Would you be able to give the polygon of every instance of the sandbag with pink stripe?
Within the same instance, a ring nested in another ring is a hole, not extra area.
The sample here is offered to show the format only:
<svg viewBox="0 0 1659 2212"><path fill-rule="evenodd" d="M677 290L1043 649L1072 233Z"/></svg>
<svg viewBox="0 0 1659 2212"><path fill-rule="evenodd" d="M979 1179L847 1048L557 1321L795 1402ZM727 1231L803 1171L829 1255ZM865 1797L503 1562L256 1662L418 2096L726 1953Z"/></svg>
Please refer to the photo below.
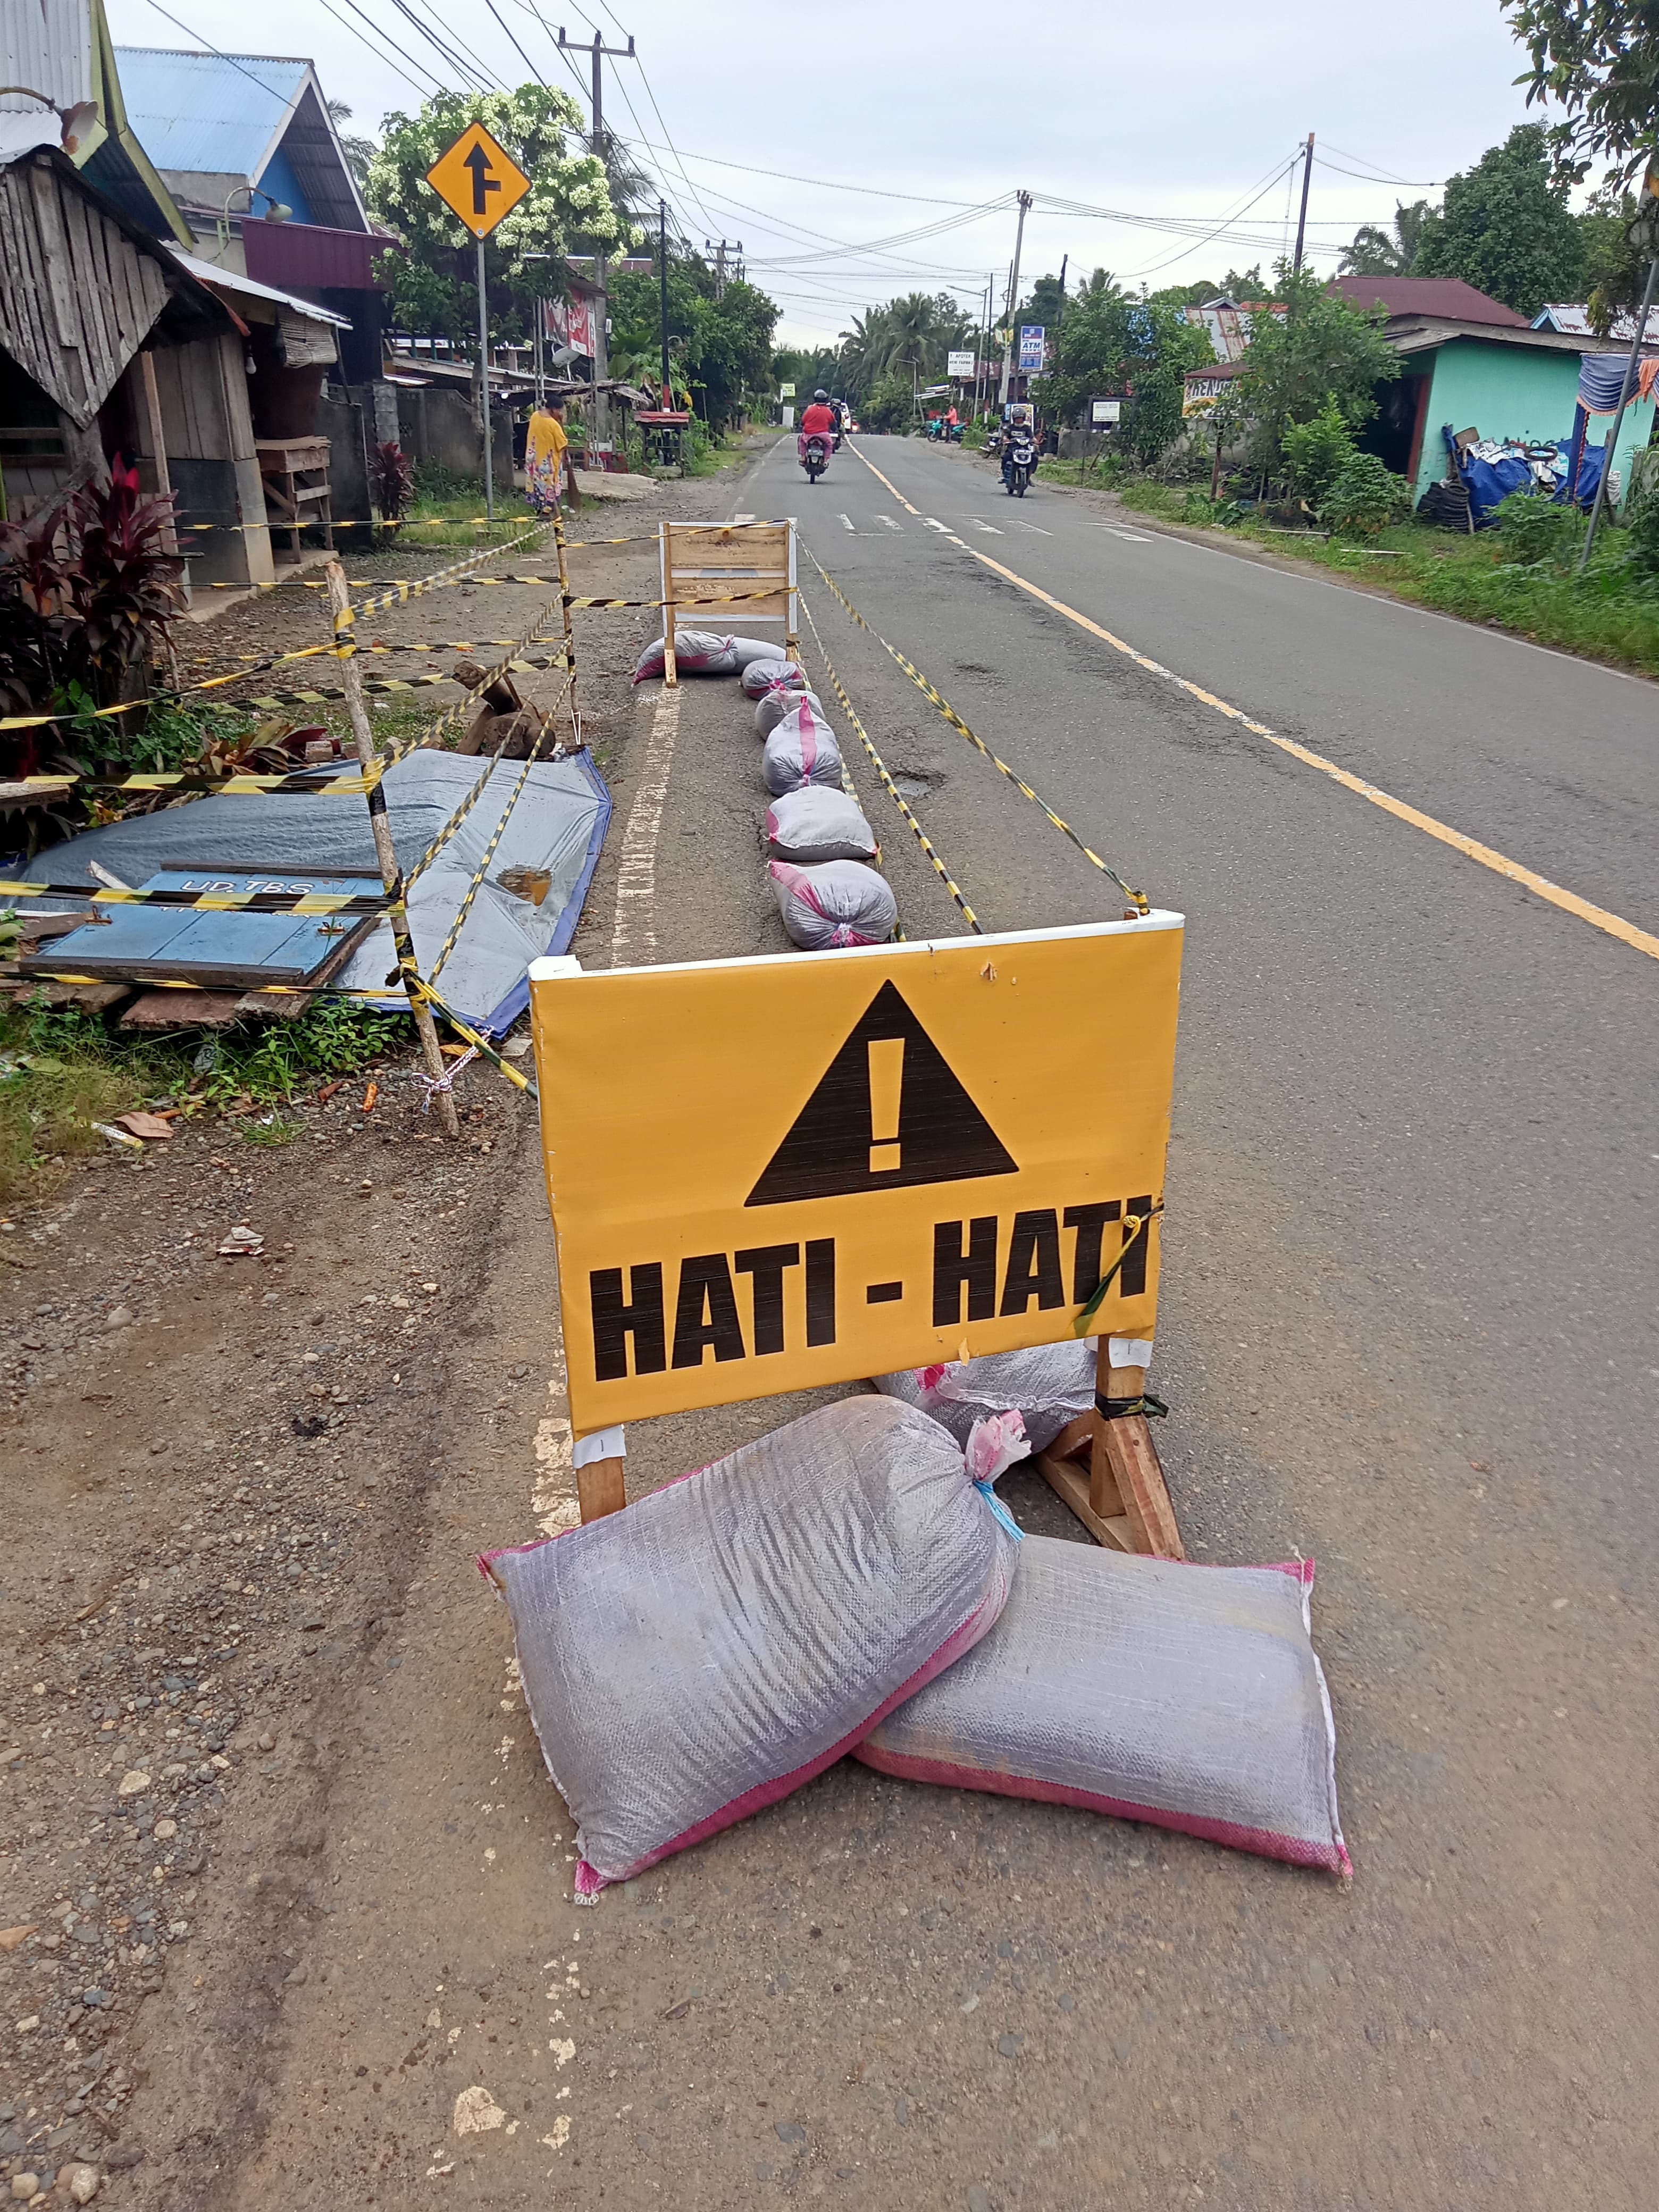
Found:
<svg viewBox="0 0 1659 2212"><path fill-rule="evenodd" d="M936 1423L887 1399L863 1395L825 1406L616 1513L538 1544L494 1553L480 1563L510 1607L525 1691L545 1761L579 1826L575 1894L582 1900L788 1795L843 1755L883 1715L971 1647L994 1625L1007 1599L1016 1544L970 1477L963 1453ZM748 1301L716 1277L702 1293L708 1328L743 1332Z"/></svg>
<svg viewBox="0 0 1659 2212"><path fill-rule="evenodd" d="M1322 1669L1312 1646L1309 1600L1313 1566L1215 1567L1111 1553L1081 1542L1027 1537L1021 1546L1012 1596L995 1630L963 1659L877 1725L855 1755L884 1773L1112 1814L1344 1876L1352 1871L1336 1807L1334 1723Z"/></svg>
<svg viewBox="0 0 1659 2212"><path fill-rule="evenodd" d="M775 797L815 784L842 788L842 755L828 725L803 697L792 708L767 738L763 756L763 773L768 789Z"/></svg>
<svg viewBox="0 0 1659 2212"><path fill-rule="evenodd" d="M885 878L867 865L845 860L804 867L774 860L769 867L786 931L797 946L815 951L884 943L890 937L896 921L896 901Z"/></svg>

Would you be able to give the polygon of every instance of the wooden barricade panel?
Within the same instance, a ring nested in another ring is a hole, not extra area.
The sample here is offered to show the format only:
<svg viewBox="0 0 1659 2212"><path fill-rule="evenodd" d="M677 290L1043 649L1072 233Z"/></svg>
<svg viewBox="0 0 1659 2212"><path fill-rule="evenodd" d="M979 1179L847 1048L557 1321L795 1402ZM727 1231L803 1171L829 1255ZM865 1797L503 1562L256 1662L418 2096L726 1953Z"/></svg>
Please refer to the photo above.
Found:
<svg viewBox="0 0 1659 2212"><path fill-rule="evenodd" d="M785 521L739 524L664 523L661 526L661 587L666 646L665 678L671 686L678 681L675 652L676 624L681 617L692 625L742 634L751 626L783 626L782 652L793 655L799 646L793 525Z"/></svg>

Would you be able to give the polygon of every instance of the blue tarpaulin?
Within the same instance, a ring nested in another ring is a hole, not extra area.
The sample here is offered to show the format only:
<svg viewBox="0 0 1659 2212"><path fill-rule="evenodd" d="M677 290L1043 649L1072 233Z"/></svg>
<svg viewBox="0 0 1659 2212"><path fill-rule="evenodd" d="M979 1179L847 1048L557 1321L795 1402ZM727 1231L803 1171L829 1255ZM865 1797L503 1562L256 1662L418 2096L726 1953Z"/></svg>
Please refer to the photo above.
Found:
<svg viewBox="0 0 1659 2212"><path fill-rule="evenodd" d="M1541 489L1528 462L1518 455L1485 461L1470 453L1459 457L1459 470L1468 493L1474 524L1477 529L1492 525L1498 506L1513 492ZM1577 490L1578 504L1587 507L1593 501L1605 459L1605 448L1586 445L1580 460ZM1570 447L1566 440L1556 441L1560 460L1553 496L1559 502L1566 503Z"/></svg>

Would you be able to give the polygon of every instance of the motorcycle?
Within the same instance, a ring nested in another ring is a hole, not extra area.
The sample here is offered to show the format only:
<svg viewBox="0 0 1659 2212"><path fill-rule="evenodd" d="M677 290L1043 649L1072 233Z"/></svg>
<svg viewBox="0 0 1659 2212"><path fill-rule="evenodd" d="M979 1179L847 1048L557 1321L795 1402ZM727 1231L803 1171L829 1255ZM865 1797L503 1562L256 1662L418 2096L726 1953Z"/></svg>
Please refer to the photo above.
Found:
<svg viewBox="0 0 1659 2212"><path fill-rule="evenodd" d="M810 485L815 485L817 479L827 469L831 450L830 433L815 432L801 438L799 447L799 461L806 472Z"/></svg>
<svg viewBox="0 0 1659 2212"><path fill-rule="evenodd" d="M1003 465L1005 488L1010 495L1023 498L1036 466L1036 447L1030 433L1022 428L1012 433Z"/></svg>

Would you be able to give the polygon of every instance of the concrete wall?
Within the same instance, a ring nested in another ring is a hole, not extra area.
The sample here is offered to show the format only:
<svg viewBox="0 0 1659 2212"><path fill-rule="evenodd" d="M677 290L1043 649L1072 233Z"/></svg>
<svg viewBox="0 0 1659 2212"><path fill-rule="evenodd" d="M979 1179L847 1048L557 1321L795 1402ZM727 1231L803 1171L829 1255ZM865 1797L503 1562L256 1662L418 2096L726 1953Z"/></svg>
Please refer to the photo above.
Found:
<svg viewBox="0 0 1659 2212"><path fill-rule="evenodd" d="M363 387L335 398L342 388L335 386L317 403L315 432L330 439L329 476L332 513L343 521L356 524L378 512L378 503L372 496L367 439L372 428L372 410L364 404L367 394ZM369 550L374 542L372 532L359 526L341 530L337 544L348 556Z"/></svg>
<svg viewBox="0 0 1659 2212"><path fill-rule="evenodd" d="M396 386L400 445L411 461L423 461L478 480L482 477L482 439L472 398L436 385L419 387ZM498 488L510 490L512 484L512 416L509 410L497 405L492 417L492 472Z"/></svg>
<svg viewBox="0 0 1659 2212"><path fill-rule="evenodd" d="M1414 494L1417 497L1447 472L1442 427L1449 422L1455 431L1475 426L1483 437L1534 441L1570 439L1572 431L1579 372L1578 355L1459 337L1437 351ZM1655 413L1652 403L1632 403L1626 414L1613 463L1628 487L1631 455L1648 442ZM1611 427L1611 417L1591 417L1587 442L1600 446Z"/></svg>

